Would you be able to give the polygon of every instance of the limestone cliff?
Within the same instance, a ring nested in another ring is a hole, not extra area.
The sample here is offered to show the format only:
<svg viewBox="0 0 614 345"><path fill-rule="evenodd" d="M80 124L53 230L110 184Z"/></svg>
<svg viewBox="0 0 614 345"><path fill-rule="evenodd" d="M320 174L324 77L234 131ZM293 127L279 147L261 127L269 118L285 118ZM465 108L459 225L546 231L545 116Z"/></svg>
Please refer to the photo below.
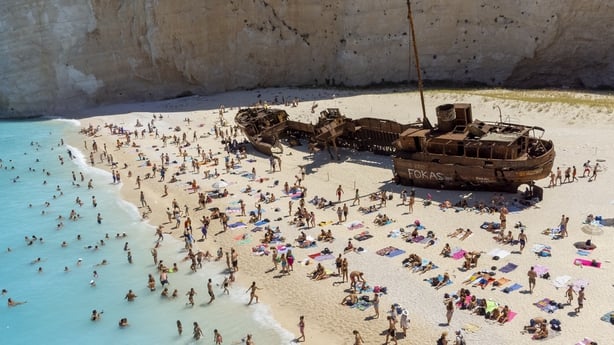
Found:
<svg viewBox="0 0 614 345"><path fill-rule="evenodd" d="M103 103L157 99L174 96L183 92L206 93L265 86L331 84L354 86L382 82L397 82L416 79L410 47L406 0L5 0L0 3L0 115L9 116L54 113ZM601 0L412 0L419 53L425 79L527 87L546 86L614 87L614 51L614 2Z"/></svg>

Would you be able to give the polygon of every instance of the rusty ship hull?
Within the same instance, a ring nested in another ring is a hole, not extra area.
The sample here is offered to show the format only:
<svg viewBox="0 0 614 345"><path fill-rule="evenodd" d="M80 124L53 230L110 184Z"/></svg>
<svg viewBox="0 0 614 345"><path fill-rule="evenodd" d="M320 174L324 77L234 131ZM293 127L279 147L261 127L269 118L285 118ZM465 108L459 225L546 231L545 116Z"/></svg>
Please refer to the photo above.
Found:
<svg viewBox="0 0 614 345"><path fill-rule="evenodd" d="M539 127L515 124L474 121L470 104L448 104L437 107L438 124L433 127L424 123L400 124L393 121L372 118L350 119L340 114L339 109L328 109L322 112L316 124L292 121L283 109L249 108L240 110L235 118L236 123L257 151L267 155L272 155L282 150L280 138L289 133L297 134L310 139L310 145L328 149L332 159L339 158L337 147L343 147L358 151L365 151L392 156L393 179L400 184L426 188L513 191L523 184L530 184L549 175L556 156L553 143L538 136L545 131Z"/></svg>

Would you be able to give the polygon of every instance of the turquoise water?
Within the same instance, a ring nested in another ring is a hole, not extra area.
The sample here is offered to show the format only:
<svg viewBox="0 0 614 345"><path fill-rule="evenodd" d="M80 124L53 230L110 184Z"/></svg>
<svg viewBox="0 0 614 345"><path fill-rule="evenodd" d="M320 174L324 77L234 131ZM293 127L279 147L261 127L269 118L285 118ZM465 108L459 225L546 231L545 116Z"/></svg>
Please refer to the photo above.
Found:
<svg viewBox="0 0 614 345"><path fill-rule="evenodd" d="M9 291L0 298L0 337L2 344L61 344L83 342L90 344L164 344L213 343L213 329L217 328L224 337L224 344L240 344L247 333L252 333L256 344L279 344L291 342L292 336L274 321L265 305L246 306L245 287L233 286L230 296L221 296L221 290L216 288L217 300L208 306L206 280L211 277L215 283L222 283L224 267L208 262L196 273L192 274L183 260L183 244L166 236L158 256L167 264L178 262L181 271L169 275L170 290L178 289L179 297L173 301L160 297L161 288L150 251L154 244L154 228L139 221L137 208L119 199L119 185L113 185L110 173L87 166L77 149L60 145L60 138L76 135L78 123L74 121L49 120L45 121L0 121L0 157L2 164L0 171L0 225L0 287ZM199 341L192 340L192 324L196 320L203 330L205 336ZM195 307L188 307L186 293L193 286L197 292ZM150 292L146 285L148 272L155 276L158 286L156 291ZM93 309L105 311L101 320L94 322L89 319ZM134 302L126 302L123 298L130 288L139 296ZM6 302L9 297L16 301L28 301L24 304L9 309ZM129 264L123 247L128 241L134 262ZM72 208L81 216L77 221L67 220ZM125 316L131 326L119 329L118 321ZM176 320L182 320L183 336L177 333ZM70 161L67 152L69 148L79 157ZM62 229L57 228L59 214L64 217ZM87 190L88 179L94 180L94 190ZM73 185L72 170L76 173L78 187ZM81 207L74 202L78 196L85 203ZM128 237L116 239L115 234L125 232ZM30 245L25 236L39 238ZM97 212L103 217L101 225L96 222ZM91 197L96 196L98 207L93 207ZM103 260L108 260L108 265L95 266ZM86 248L98 244L98 250ZM78 172L85 174L83 183ZM63 156L64 164L60 164L59 156ZM68 242L66 247L60 246L63 241Z"/></svg>

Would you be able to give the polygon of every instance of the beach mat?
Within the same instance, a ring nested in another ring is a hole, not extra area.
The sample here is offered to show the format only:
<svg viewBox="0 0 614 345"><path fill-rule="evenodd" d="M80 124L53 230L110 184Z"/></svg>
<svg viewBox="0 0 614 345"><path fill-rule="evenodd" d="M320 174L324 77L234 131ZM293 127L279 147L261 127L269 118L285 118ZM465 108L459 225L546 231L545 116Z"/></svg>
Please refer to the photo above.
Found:
<svg viewBox="0 0 614 345"><path fill-rule="evenodd" d="M350 307L353 308L363 311L367 309L374 304L372 302L368 302L361 299L359 299L359 301L355 304Z"/></svg>
<svg viewBox="0 0 614 345"><path fill-rule="evenodd" d="M556 303L551 303L553 302L550 298L545 298L533 304L537 307L543 311L550 313L552 313L559 309L558 308Z"/></svg>
<svg viewBox="0 0 614 345"><path fill-rule="evenodd" d="M510 279L503 277L501 277L493 282L493 286L501 287L505 285L511 281Z"/></svg>
<svg viewBox="0 0 614 345"><path fill-rule="evenodd" d="M241 222L234 222L236 223L229 224L228 227L232 229L244 228L248 226L245 223Z"/></svg>
<svg viewBox="0 0 614 345"><path fill-rule="evenodd" d="M358 229L364 227L364 224L360 221L353 221L351 222L346 224L347 229L351 230Z"/></svg>
<svg viewBox="0 0 614 345"><path fill-rule="evenodd" d="M254 225L260 227L265 225L269 223L270 221L268 219L264 219L259 221L255 223L254 224Z"/></svg>
<svg viewBox="0 0 614 345"><path fill-rule="evenodd" d="M514 291L519 290L523 286L517 283L514 283L514 284L510 286L503 289L502 291L505 293L510 293Z"/></svg>
<svg viewBox="0 0 614 345"><path fill-rule="evenodd" d="M467 323L460 328L467 333L474 333L478 332L481 328L479 325L471 323Z"/></svg>
<svg viewBox="0 0 614 345"><path fill-rule="evenodd" d="M600 319L608 323L612 323L612 320L614 320L614 311L610 311L610 312L604 314Z"/></svg>
<svg viewBox="0 0 614 345"><path fill-rule="evenodd" d="M376 255L377 254L381 256L386 256L391 252L398 249L398 248L392 246L388 246L386 247L385 247L376 251Z"/></svg>
<svg viewBox="0 0 614 345"><path fill-rule="evenodd" d="M462 249L452 254L451 257L456 260L458 260L462 258L464 258L464 256L467 252L464 250Z"/></svg>
<svg viewBox="0 0 614 345"><path fill-rule="evenodd" d="M562 288L566 286L571 279L571 276L565 275L561 276L559 276L552 280L552 284L558 289L558 288Z"/></svg>
<svg viewBox="0 0 614 345"><path fill-rule="evenodd" d="M393 257L404 254L405 252L404 250L400 249L396 249L390 252L385 256L389 257Z"/></svg>
<svg viewBox="0 0 614 345"><path fill-rule="evenodd" d="M548 273L549 270L548 267L541 265L537 264L533 266L533 268L537 275L540 277L547 273Z"/></svg>
<svg viewBox="0 0 614 345"><path fill-rule="evenodd" d="M354 235L353 238L358 241L363 241L369 239L373 237L373 235L370 235L368 231L364 231L359 234Z"/></svg>
<svg viewBox="0 0 614 345"><path fill-rule="evenodd" d="M511 263L508 263L504 266L499 269L499 271L505 273L509 273L516 269L518 267L516 264L509 262Z"/></svg>
<svg viewBox="0 0 614 345"><path fill-rule="evenodd" d="M578 258L577 257L574 261L575 266L576 265L579 265L593 267L600 268L602 264L601 262L590 260Z"/></svg>
<svg viewBox="0 0 614 345"><path fill-rule="evenodd" d="M496 248L492 250L486 255L493 257L497 256L500 259L502 259L507 256L511 254L509 251L503 249L497 248Z"/></svg>

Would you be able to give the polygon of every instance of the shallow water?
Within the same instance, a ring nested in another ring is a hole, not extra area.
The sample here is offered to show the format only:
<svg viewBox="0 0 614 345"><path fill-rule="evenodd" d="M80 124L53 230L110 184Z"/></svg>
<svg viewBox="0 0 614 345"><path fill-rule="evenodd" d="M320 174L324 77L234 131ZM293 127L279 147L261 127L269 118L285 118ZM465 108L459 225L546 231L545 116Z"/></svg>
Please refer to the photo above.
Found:
<svg viewBox="0 0 614 345"><path fill-rule="evenodd" d="M246 306L245 287L233 286L230 296L221 296L221 289L216 288L217 300L207 306L206 280L211 277L215 283L222 283L224 268L216 263L207 263L196 273L191 273L182 259L185 255L180 242L167 236L158 252L166 264L177 262L182 270L169 275L170 289L178 289L180 297L174 300L160 298L160 286L152 293L146 286L148 272L158 279L150 251L154 244L154 228L140 221L137 207L119 199L119 186L113 184L109 173L86 165L77 149L60 145L60 138L75 135L78 129L77 121L48 120L44 121L0 121L0 157L2 164L0 171L0 204L3 208L0 218L0 288L9 290L0 299L0 338L4 344L28 344L32 343L61 344L85 341L89 344L104 344L111 341L121 344L177 344L192 343L192 323L197 320L205 335L198 343L212 343L213 329L217 328L224 337L224 344L240 344L247 333L252 333L257 344L287 344L293 336L274 322L266 305ZM187 306L185 293L193 286L198 293L195 307ZM100 321L92 322L90 316L93 309L105 311ZM130 288L138 295L136 302L127 302L123 298ZM24 304L10 308L6 304L9 297L16 301L28 301ZM128 241L134 263L128 263L124 245ZM118 320L127 317L131 326L122 329L118 327ZM72 208L81 216L76 222L67 219ZM177 335L176 320L183 321L183 336ZM64 217L62 229L57 228L59 214ZM94 190L87 190L88 179L93 179ZM67 153L69 148L78 158L70 160ZM25 236L40 238L29 245ZM127 238L116 239L115 234L126 232ZM103 217L102 224L96 224L97 212ZM81 208L75 202L77 196L85 203ZM76 173L77 186L73 185L72 170ZM98 207L92 205L92 195L97 199ZM109 265L97 266L105 258ZM61 242L66 241L69 246L62 248ZM99 244L99 249L86 248ZM60 164L59 156L63 156L64 164ZM85 174L83 182L78 172ZM99 274L96 279L93 274L94 269Z"/></svg>

